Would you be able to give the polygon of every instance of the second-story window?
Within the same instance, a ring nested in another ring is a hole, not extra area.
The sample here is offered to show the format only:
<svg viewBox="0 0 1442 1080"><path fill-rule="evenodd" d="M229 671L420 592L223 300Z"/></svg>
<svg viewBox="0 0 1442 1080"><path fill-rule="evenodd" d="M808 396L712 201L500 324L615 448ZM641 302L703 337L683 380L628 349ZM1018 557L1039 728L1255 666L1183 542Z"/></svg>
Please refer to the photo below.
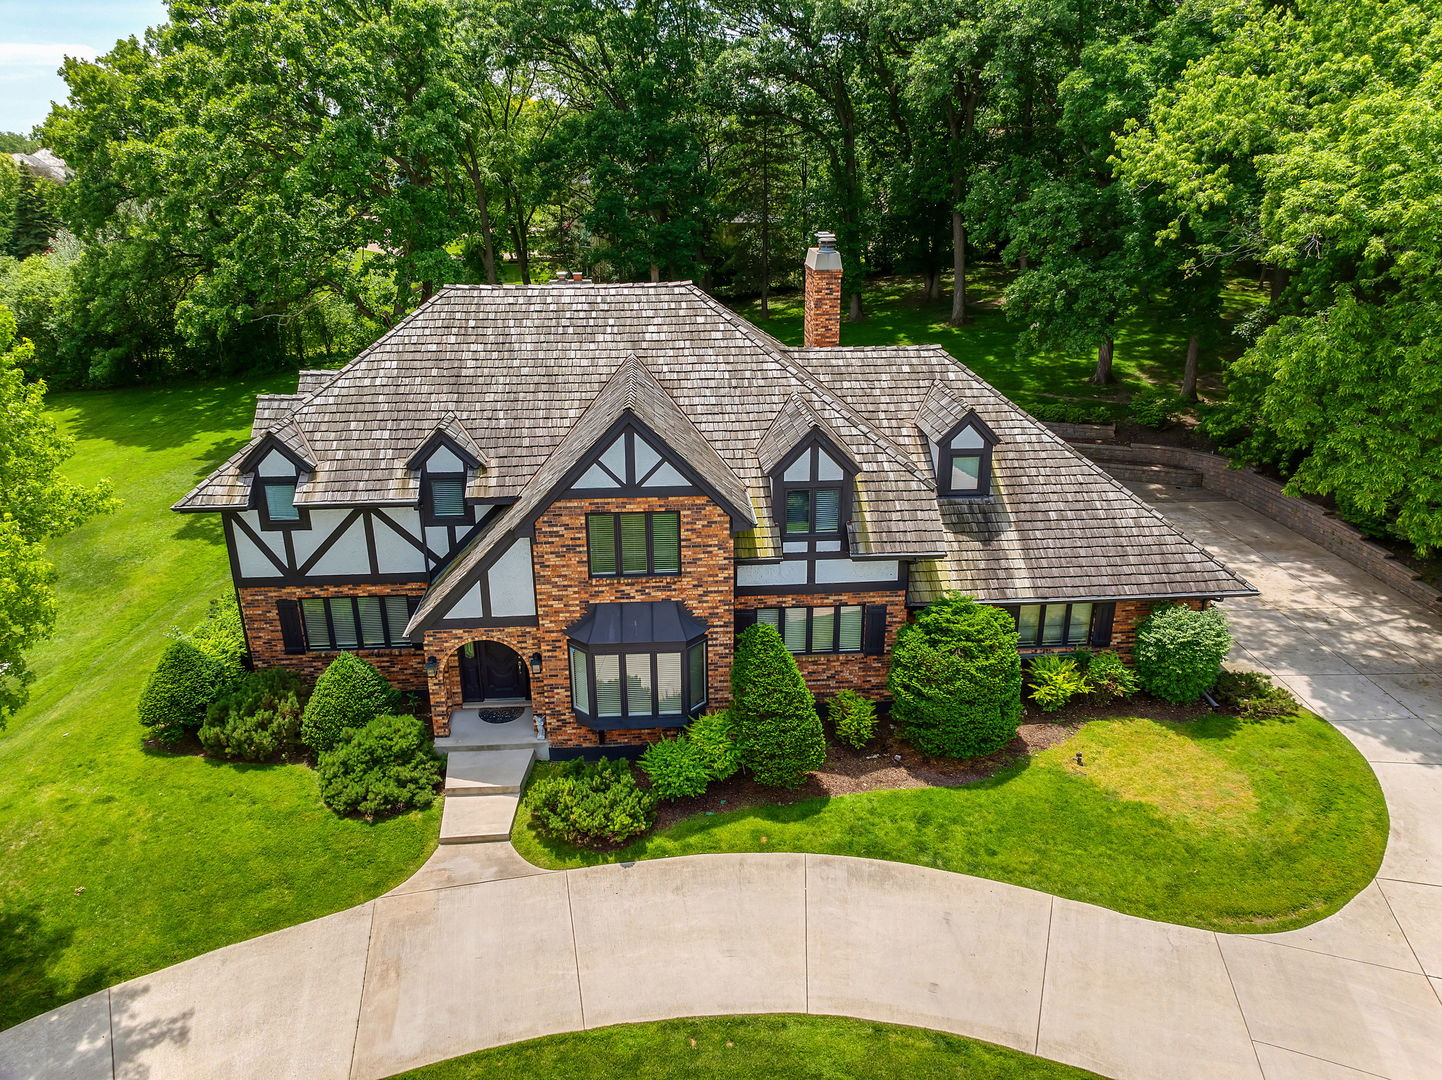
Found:
<svg viewBox="0 0 1442 1080"><path fill-rule="evenodd" d="M776 495L780 501L781 524L784 538L795 540L830 540L839 538L845 523L850 479L846 470L827 448L814 439L801 447L777 479Z"/></svg>
<svg viewBox="0 0 1442 1080"><path fill-rule="evenodd" d="M301 521L301 512L295 503L297 484L296 478L264 478L259 480L260 490L260 505L262 524L267 526L294 525Z"/></svg>
<svg viewBox="0 0 1442 1080"><path fill-rule="evenodd" d="M786 493L786 508L785 529L787 535L795 536L821 535L839 533L840 527L841 487L813 487L797 488L788 486Z"/></svg>
<svg viewBox="0 0 1442 1080"><path fill-rule="evenodd" d="M430 517L437 520L464 518L466 511L464 495L465 474L435 474L427 477L429 495L428 500L428 512Z"/></svg>
<svg viewBox="0 0 1442 1080"><path fill-rule="evenodd" d="M592 513L587 515L587 534L589 573L596 577L620 577L676 574L680 572L680 545L679 512L651 512Z"/></svg>

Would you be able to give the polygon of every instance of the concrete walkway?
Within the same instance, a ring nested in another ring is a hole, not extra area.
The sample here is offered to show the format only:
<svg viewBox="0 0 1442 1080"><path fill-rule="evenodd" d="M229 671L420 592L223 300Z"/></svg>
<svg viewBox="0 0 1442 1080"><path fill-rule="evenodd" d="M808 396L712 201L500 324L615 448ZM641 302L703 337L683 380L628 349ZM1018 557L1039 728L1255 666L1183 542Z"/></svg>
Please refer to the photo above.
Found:
<svg viewBox="0 0 1442 1080"><path fill-rule="evenodd" d="M925 1026L986 1039L1126 1080L1437 1080L1442 1071L1442 623L1346 564L1243 507L1195 490L1149 492L1167 513L1264 590L1262 599L1230 604L1240 645L1236 661L1271 670L1355 741L1380 777L1392 814L1392 835L1381 876L1340 913L1303 931L1238 937L1157 923L1008 885L909 865L813 855L717 855L552 873L524 863L507 843L445 846L400 889L360 907L220 950L103 991L0 1034L0 1076L7 1080L370 1079L492 1045L580 1028L688 1015L782 1011L839 1014Z"/></svg>

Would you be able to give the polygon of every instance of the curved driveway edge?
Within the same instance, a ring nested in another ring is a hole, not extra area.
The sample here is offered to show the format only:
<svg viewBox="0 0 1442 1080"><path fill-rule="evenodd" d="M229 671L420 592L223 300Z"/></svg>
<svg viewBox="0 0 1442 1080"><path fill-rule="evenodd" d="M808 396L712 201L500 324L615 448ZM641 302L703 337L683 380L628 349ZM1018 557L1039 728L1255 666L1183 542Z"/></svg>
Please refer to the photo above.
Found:
<svg viewBox="0 0 1442 1080"><path fill-rule="evenodd" d="M548 873L522 861L506 843L441 848L415 877L390 894L356 908L214 952L90 996L0 1033L2 1080L377 1079L404 1069L518 1039L622 1022L717 1013L812 1012L911 1024L982 1038L1126 1080L1434 1080L1442 1075L1442 672L1442 623L1331 555L1239 505L1195 491L1154 493L1167 514L1264 591L1261 599L1228 604L1241 643L1236 661L1269 669L1348 735L1372 764L1388 800L1393 829L1380 877L1339 913L1311 927L1276 935L1237 936L1157 923L1010 885L905 864L799 854L712 855Z"/></svg>

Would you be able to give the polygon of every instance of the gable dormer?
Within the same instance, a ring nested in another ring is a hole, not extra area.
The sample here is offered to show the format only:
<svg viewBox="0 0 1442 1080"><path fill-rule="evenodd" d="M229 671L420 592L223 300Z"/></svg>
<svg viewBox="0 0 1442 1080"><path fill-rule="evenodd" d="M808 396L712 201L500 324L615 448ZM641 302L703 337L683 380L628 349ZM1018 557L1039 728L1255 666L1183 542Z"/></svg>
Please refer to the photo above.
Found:
<svg viewBox="0 0 1442 1080"><path fill-rule="evenodd" d="M470 480L485 467L484 455L454 415L449 413L413 451L404 465L418 474L420 483L420 504L423 523L429 525L467 524L471 522L471 509L467 502L466 491Z"/></svg>
<svg viewBox="0 0 1442 1080"><path fill-rule="evenodd" d="M315 469L315 463L303 435L293 422L287 422L265 434L238 464L239 472L251 475L251 508L258 511L262 529L299 529L309 527L308 514L296 501L299 486Z"/></svg>
<svg viewBox="0 0 1442 1080"><path fill-rule="evenodd" d="M854 481L860 467L825 422L798 395L792 395L758 445L758 457L771 482L773 510L785 552L820 551L840 551L847 523L851 520Z"/></svg>
<svg viewBox="0 0 1442 1080"><path fill-rule="evenodd" d="M1001 440L975 411L952 395L938 382L932 384L917 416L917 424L926 440L935 473L937 492L940 497L983 497L992 494L992 451Z"/></svg>

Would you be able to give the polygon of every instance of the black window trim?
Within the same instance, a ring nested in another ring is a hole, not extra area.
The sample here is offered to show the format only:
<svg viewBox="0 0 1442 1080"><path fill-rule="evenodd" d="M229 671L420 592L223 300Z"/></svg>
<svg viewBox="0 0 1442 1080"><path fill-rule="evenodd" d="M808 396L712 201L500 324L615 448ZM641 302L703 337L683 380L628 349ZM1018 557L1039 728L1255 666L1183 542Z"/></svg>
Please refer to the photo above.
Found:
<svg viewBox="0 0 1442 1080"><path fill-rule="evenodd" d="M961 499L989 497L992 493L992 459L995 446L1000 440L987 424L973 410L947 433L938 445L938 467L937 484L938 496ZM975 489L954 489L951 485L952 464L955 459L968 457L979 459L978 483ZM957 449L953 447L954 440L966 429L975 430L982 438L983 446Z"/></svg>
<svg viewBox="0 0 1442 1080"><path fill-rule="evenodd" d="M468 474L464 471L437 473L422 472L421 480L421 508L422 524L426 526L441 526L467 524L472 523L473 513L471 505L465 494L465 490ZM440 515L435 512L433 485L436 480L460 481L462 491L462 512L456 515Z"/></svg>
<svg viewBox="0 0 1442 1080"><path fill-rule="evenodd" d="M311 527L309 509L296 505L297 515L295 519L275 519L270 516L265 489L269 487L279 487L284 486L297 490L301 476L291 476L267 477L257 476L252 481L252 505L258 512L260 528L265 531L307 530Z"/></svg>
<svg viewBox="0 0 1442 1080"><path fill-rule="evenodd" d="M848 656L884 654L888 608L886 604L841 603L837 604L797 605L762 604L755 608L737 610L736 633L757 623L760 610L775 610L779 612L777 630L784 642L784 612L795 609L808 611L806 633L807 649L792 656ZM839 646L840 638L840 610L845 607L860 607L862 614L861 641L858 650L841 650ZM812 649L814 611L831 609L834 613L833 641L839 647L826 650Z"/></svg>
<svg viewBox="0 0 1442 1080"><path fill-rule="evenodd" d="M856 471L844 454L818 430L813 430L809 436L799 442L795 448L778 462L771 474L774 507L773 512L782 542L805 543L809 552L814 551L816 542L841 541L840 551L832 554L843 555L849 552L848 526L852 518L854 486ZM796 533L787 531L787 501L791 491L807 491L810 496L809 524L814 526L815 504L814 491L820 489L838 490L838 527L835 531ZM819 480L819 456L823 452L842 470L840 480ZM803 481L784 480L785 472L804 456L808 456L808 479Z"/></svg>
<svg viewBox="0 0 1442 1080"><path fill-rule="evenodd" d="M567 638L567 680L571 678L571 650L579 652L585 659L588 684L587 709L583 711L575 707L573 682L569 696L572 712L583 725L595 730L617 730L684 726L708 707L710 699L709 648L707 635L685 642L592 646ZM649 656L652 712L632 715L625 680L625 661L621 662L621 714L614 717L599 717L597 699L596 656ZM681 696L682 710L676 713L659 713L658 654L677 653L680 657ZM688 706L692 690L689 660L691 649L701 648L706 692L700 700Z"/></svg>
<svg viewBox="0 0 1442 1080"><path fill-rule="evenodd" d="M1079 600L1006 605L1005 609L1011 614L1020 635L1020 610L1024 607L1039 607L1036 638L1030 641L1019 638L1019 648L1023 651L1039 649L1073 649L1090 647L1104 648L1110 645L1115 603ZM1042 641L1046 623L1046 609L1052 607L1064 607L1064 635L1062 643L1046 643ZM1091 608L1090 618L1083 637L1079 640L1069 638L1071 623L1071 608L1078 604L1089 604Z"/></svg>
<svg viewBox="0 0 1442 1080"><path fill-rule="evenodd" d="M306 652L335 652L359 650L402 649L420 650L423 644L413 641L397 641L397 635L404 633L405 625L392 629L386 600L399 594L364 594L341 596L306 596L297 598L294 602L300 619L300 628ZM358 602L361 598L380 600L380 614L386 643L382 645L368 645L364 643ZM351 602L357 637L356 646L344 647L337 646L331 603L344 600ZM325 618L328 642L323 645L312 643L304 614L304 603L309 600L321 601ZM420 597L406 596L407 621L418 605Z"/></svg>
<svg viewBox="0 0 1442 1080"><path fill-rule="evenodd" d="M675 577L681 574L684 561L680 514L675 510L657 511L606 511L588 512L585 516L585 536L587 548L588 577L605 580L630 580L648 577ZM624 564L621 534L621 516L629 513L639 513L645 515L646 537L646 558L647 568L644 573L626 573L623 569ZM612 519L613 540L616 570L612 573L596 572L590 546L591 528L591 518L608 517ZM660 515L671 515L676 517L677 562L675 570L655 570L654 518Z"/></svg>

